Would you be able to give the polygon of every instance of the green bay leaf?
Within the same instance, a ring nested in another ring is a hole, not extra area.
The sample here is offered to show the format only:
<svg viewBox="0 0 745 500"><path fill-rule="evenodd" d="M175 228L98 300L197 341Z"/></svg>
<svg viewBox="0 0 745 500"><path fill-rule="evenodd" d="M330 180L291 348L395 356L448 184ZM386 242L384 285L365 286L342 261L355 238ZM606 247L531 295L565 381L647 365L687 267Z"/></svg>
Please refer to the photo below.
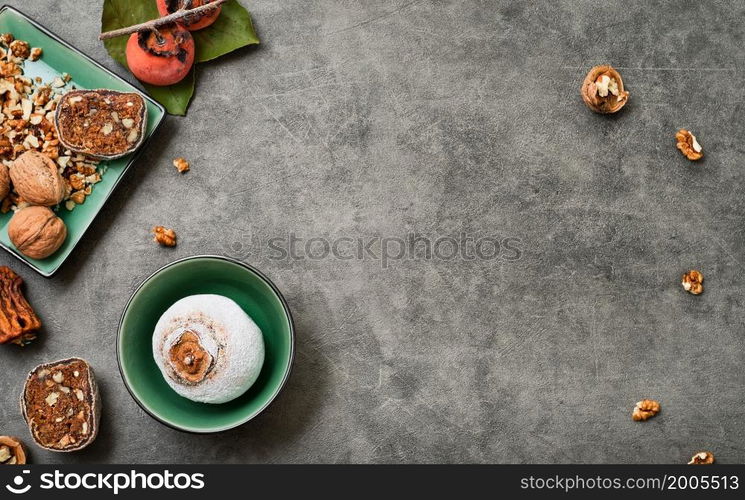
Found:
<svg viewBox="0 0 745 500"><path fill-rule="evenodd" d="M196 62L205 62L221 56L244 46L261 43L254 29L250 13L236 0L231 0L223 4L221 14L215 22L207 28L193 33L196 45Z"/></svg>
<svg viewBox="0 0 745 500"><path fill-rule="evenodd" d="M188 75L181 81L176 84L168 86L156 86L144 84L150 95L164 106L170 114L183 116L185 115L194 92L195 86L195 71L193 67Z"/></svg>

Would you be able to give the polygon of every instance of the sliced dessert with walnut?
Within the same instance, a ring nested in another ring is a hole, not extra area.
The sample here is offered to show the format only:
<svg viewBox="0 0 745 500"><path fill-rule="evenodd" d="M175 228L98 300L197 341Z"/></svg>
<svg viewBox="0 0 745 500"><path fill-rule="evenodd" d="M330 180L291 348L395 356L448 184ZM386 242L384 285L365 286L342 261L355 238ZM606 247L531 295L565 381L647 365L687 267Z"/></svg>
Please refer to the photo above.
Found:
<svg viewBox="0 0 745 500"><path fill-rule="evenodd" d="M87 362L79 358L71 358L37 366L28 376L21 399L22 412L33 438L39 446L51 451L66 452L79 450L89 445L97 435L100 417L100 399L93 371Z"/></svg>
<svg viewBox="0 0 745 500"><path fill-rule="evenodd" d="M66 93L62 98L56 110L55 121L60 142L65 147L72 151L101 159L115 159L135 151L143 143L147 122L147 109L143 97L136 93L123 93L111 90L76 90Z"/></svg>

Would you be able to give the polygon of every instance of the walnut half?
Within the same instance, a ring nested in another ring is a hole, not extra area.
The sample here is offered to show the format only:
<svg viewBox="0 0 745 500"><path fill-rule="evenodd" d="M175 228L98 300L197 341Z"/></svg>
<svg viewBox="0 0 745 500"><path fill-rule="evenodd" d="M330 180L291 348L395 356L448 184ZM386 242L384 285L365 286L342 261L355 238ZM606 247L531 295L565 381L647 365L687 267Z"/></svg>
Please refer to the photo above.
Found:
<svg viewBox="0 0 745 500"><path fill-rule="evenodd" d="M689 131L681 128L676 134L676 145L683 155L690 160L695 161L701 159L703 155L702 147L698 142L695 136Z"/></svg>
<svg viewBox="0 0 745 500"><path fill-rule="evenodd" d="M584 80L581 87L581 95L586 105L594 112L605 114L615 113L621 109L626 103L629 97L629 92L625 91L623 81L619 72L609 65L601 65L594 67L589 71Z"/></svg>
<svg viewBox="0 0 745 500"><path fill-rule="evenodd" d="M154 234L154 241L164 246L172 247L176 246L177 242L176 240L177 238L176 233L172 229L168 229L162 226L155 226L152 231Z"/></svg>
<svg viewBox="0 0 745 500"><path fill-rule="evenodd" d="M682 276L682 285L685 290L692 294L697 295L703 293L703 287L702 283L704 279L703 274L698 271L694 270L690 270Z"/></svg>
<svg viewBox="0 0 745 500"><path fill-rule="evenodd" d="M176 169L177 169L179 173L184 173L190 170L190 165L188 161L184 158L180 157L173 160L173 164Z"/></svg>
<svg viewBox="0 0 745 500"><path fill-rule="evenodd" d="M710 452L706 451L702 451L695 454L688 463L690 465L706 465L713 464L715 460L714 455Z"/></svg>
<svg viewBox="0 0 745 500"><path fill-rule="evenodd" d="M644 421L654 416L661 410L661 406L657 401L649 399L644 399L638 402L637 402L632 414L632 419L635 421Z"/></svg>

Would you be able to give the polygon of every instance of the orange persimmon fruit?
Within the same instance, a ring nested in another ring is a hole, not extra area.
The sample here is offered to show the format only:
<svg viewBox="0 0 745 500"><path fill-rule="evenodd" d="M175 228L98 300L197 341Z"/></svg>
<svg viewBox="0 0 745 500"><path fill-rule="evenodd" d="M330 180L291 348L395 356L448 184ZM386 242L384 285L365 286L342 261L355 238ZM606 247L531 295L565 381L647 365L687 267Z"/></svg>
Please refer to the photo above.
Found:
<svg viewBox="0 0 745 500"><path fill-rule="evenodd" d="M180 20L184 27L190 31L196 31L207 27L214 23L221 13L221 6L202 14L192 15L187 16ZM184 7L185 0L157 0L157 7L161 16L165 16L171 14ZM189 8L194 8L202 6L206 4L211 3L210 0L192 0Z"/></svg>
<svg viewBox="0 0 745 500"><path fill-rule="evenodd" d="M165 86L174 84L185 78L193 65L195 56L195 44L190 32L178 23L174 23L151 30L134 33L129 38L126 49L127 64L134 76L143 82L158 86Z"/></svg>

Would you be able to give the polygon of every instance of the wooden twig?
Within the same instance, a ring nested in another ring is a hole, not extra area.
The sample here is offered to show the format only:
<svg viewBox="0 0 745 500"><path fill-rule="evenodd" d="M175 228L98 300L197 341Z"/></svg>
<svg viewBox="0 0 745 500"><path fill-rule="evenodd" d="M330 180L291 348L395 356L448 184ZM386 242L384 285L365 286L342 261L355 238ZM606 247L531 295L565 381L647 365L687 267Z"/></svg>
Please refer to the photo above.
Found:
<svg viewBox="0 0 745 500"><path fill-rule="evenodd" d="M192 9L181 9L169 15L143 23L103 33L99 35L99 40L104 40L126 35L137 32L147 30L151 30L158 27L178 21L190 15L197 15L213 9L228 1L229 0L216 0L212 2Z"/></svg>

